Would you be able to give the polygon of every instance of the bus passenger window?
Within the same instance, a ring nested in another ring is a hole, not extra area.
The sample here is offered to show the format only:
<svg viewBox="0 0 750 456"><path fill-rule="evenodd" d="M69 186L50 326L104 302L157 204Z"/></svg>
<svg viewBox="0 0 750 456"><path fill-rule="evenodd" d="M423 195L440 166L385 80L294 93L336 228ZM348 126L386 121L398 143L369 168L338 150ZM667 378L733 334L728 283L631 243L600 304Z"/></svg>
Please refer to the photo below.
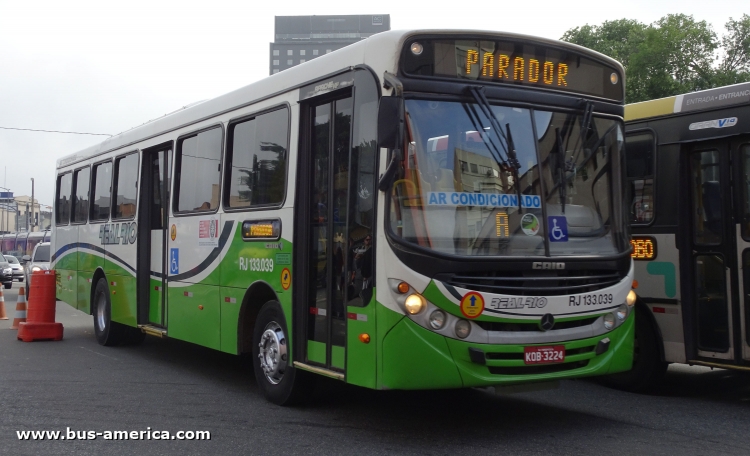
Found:
<svg viewBox="0 0 750 456"><path fill-rule="evenodd" d="M116 159L115 184L115 203L113 217L118 219L123 218L133 218L135 215L138 168L138 154L133 153Z"/></svg>
<svg viewBox="0 0 750 456"><path fill-rule="evenodd" d="M216 127L180 140L178 144L175 167L176 183L175 205L177 212L205 211L218 209L219 195L220 169L222 146L222 128Z"/></svg>
<svg viewBox="0 0 750 456"><path fill-rule="evenodd" d="M91 209L90 220L95 221L105 221L109 219L110 210L112 165L111 161L97 164L93 168L93 175L92 184L93 194L91 198L93 202Z"/></svg>
<svg viewBox="0 0 750 456"><path fill-rule="evenodd" d="M56 205L56 212L55 217L57 225L66 225L69 223L71 207L71 191L72 173L66 173L58 177Z"/></svg>
<svg viewBox="0 0 750 456"><path fill-rule="evenodd" d="M90 168L88 167L74 171L74 183L75 192L72 198L72 222L77 223L84 223L87 221L89 208L89 195L90 173Z"/></svg>
<svg viewBox="0 0 750 456"><path fill-rule="evenodd" d="M649 132L627 135L626 140L627 174L630 193L630 222L636 224L649 224L654 216L654 202L653 198L654 180L654 135Z"/></svg>
<svg viewBox="0 0 750 456"><path fill-rule="evenodd" d="M229 126L229 133L227 161L227 180L225 186L225 207L235 208L278 205L284 200L286 180L289 120L288 109L284 107Z"/></svg>

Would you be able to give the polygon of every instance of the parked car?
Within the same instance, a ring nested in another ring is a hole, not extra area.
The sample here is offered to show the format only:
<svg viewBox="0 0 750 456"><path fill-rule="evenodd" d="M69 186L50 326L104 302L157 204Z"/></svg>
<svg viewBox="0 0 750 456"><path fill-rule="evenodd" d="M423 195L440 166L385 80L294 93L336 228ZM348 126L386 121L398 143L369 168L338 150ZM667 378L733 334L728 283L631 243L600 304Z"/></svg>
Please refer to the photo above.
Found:
<svg viewBox="0 0 750 456"><path fill-rule="evenodd" d="M13 280L17 280L23 283L25 274L24 268L16 257L12 255L5 254L4 256L6 261L9 263L13 271Z"/></svg>
<svg viewBox="0 0 750 456"><path fill-rule="evenodd" d="M3 284L6 289L10 289L12 286L13 277L12 273L12 269L9 262L6 261L3 255L0 254L0 280Z"/></svg>
<svg viewBox="0 0 750 456"><path fill-rule="evenodd" d="M50 270L50 242L43 242L36 245L31 256L25 255L21 258L26 262L25 266L26 266L26 295L28 299L30 291L33 272L40 270Z"/></svg>

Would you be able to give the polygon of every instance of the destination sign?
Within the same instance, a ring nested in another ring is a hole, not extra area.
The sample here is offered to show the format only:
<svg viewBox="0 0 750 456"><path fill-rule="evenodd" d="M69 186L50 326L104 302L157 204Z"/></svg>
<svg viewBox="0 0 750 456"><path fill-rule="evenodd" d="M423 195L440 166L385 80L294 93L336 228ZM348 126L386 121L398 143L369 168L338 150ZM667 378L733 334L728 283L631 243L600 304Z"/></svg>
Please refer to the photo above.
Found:
<svg viewBox="0 0 750 456"><path fill-rule="evenodd" d="M402 69L407 75L447 78L547 88L596 96L621 101L624 96L622 78L619 70L570 50L527 41L453 39L415 38L407 42L402 57Z"/></svg>
<svg viewBox="0 0 750 456"><path fill-rule="evenodd" d="M633 249L631 256L634 260L642 260L649 261L656 258L656 240L652 237L642 237L634 236L631 240L631 245Z"/></svg>

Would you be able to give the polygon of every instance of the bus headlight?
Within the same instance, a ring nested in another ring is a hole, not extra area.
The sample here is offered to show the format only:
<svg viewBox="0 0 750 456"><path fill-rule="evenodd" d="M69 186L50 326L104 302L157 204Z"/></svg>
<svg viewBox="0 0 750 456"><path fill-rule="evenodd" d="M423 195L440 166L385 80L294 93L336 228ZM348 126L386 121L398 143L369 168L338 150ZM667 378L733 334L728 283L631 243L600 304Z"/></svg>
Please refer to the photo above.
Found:
<svg viewBox="0 0 750 456"><path fill-rule="evenodd" d="M436 330L442 329L446 322L446 314L441 310L434 310L429 317L429 322L431 327Z"/></svg>
<svg viewBox="0 0 750 456"><path fill-rule="evenodd" d="M461 319L456 322L454 329L456 336L462 339L468 337L471 331L471 326L470 322L466 320Z"/></svg>
<svg viewBox="0 0 750 456"><path fill-rule="evenodd" d="M606 330L610 330L614 327L615 323L615 316L611 313L609 313L604 316L604 326Z"/></svg>
<svg viewBox="0 0 750 456"><path fill-rule="evenodd" d="M624 320L628 315L629 308L627 305L623 304L619 306L617 310L616 315L619 320Z"/></svg>
<svg viewBox="0 0 750 456"><path fill-rule="evenodd" d="M632 306L635 304L637 297L636 293L631 289L628 293L626 298L626 302L628 306Z"/></svg>
<svg viewBox="0 0 750 456"><path fill-rule="evenodd" d="M425 300L420 295L416 294L410 294L406 299L404 303L405 310L411 315L415 315L420 313L426 306Z"/></svg>

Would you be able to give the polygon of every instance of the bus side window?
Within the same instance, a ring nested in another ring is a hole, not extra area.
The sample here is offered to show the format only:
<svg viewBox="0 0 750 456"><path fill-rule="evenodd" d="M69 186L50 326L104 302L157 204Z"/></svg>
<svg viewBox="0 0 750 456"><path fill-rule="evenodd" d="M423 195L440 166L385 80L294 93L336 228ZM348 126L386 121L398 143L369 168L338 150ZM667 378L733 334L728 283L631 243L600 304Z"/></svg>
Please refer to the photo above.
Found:
<svg viewBox="0 0 750 456"><path fill-rule="evenodd" d="M650 132L641 132L626 136L627 175L630 192L630 222L636 224L647 224L652 221L654 214L654 200L653 196L654 184L654 135Z"/></svg>
<svg viewBox="0 0 750 456"><path fill-rule="evenodd" d="M217 210L219 203L219 192L223 131L221 127L213 127L188 136L178 139L178 144L175 165L175 176L176 176L174 201L173 205L178 213Z"/></svg>
<svg viewBox="0 0 750 456"><path fill-rule="evenodd" d="M72 174L68 172L62 175L58 176L57 189L56 203L55 207L56 213L55 217L57 226L68 225L70 219L71 203L71 194Z"/></svg>

